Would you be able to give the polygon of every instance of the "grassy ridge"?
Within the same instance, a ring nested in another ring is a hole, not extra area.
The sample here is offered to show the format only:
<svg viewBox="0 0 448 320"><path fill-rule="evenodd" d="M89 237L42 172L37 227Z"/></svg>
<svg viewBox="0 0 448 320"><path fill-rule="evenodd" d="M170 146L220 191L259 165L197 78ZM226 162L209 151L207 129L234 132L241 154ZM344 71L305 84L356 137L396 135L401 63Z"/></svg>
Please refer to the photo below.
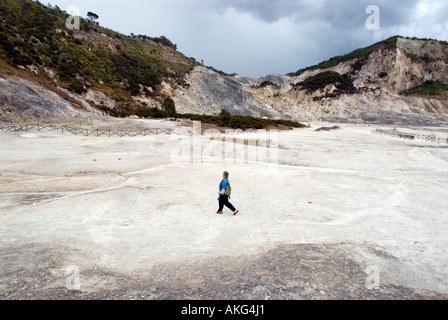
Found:
<svg viewBox="0 0 448 320"><path fill-rule="evenodd" d="M360 60L354 65L355 69L361 69L366 62L369 55L382 46L388 49L397 49L397 44L398 36L395 36L370 46L363 48L358 49L352 52L345 55L337 56L313 66L301 69L295 72L287 74L289 76L298 76L307 71L312 70L325 69L330 68L336 66L341 63L356 59Z"/></svg>

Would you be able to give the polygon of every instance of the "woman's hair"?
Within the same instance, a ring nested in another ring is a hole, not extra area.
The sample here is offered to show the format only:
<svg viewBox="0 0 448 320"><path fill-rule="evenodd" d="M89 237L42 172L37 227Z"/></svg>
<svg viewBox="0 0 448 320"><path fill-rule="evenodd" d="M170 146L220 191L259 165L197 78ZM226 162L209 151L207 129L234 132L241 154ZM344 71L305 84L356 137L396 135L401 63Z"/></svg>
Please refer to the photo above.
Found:
<svg viewBox="0 0 448 320"><path fill-rule="evenodd" d="M229 172L225 171L223 174L225 178L228 178L229 176Z"/></svg>

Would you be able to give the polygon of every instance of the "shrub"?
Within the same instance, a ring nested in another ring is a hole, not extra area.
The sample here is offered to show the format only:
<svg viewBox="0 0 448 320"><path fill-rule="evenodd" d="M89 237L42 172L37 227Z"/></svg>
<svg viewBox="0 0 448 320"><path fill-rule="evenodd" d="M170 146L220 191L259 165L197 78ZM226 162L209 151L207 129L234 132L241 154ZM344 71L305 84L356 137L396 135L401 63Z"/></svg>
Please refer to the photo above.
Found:
<svg viewBox="0 0 448 320"><path fill-rule="evenodd" d="M192 114L180 114L179 117L185 119L189 119L193 121L200 121L204 123L214 124L223 127L227 127L235 129L241 129L245 130L252 129L263 129L272 126L278 127L279 126L283 126L291 128L302 128L307 127L300 123L288 120L279 120L263 119L257 118L250 116L244 116L238 115L232 116L226 109L222 109L220 114L217 116L202 115Z"/></svg>
<svg viewBox="0 0 448 320"><path fill-rule="evenodd" d="M168 96L162 96L161 107L161 108L165 113L167 117L176 117L177 115L175 104L172 98Z"/></svg>
<svg viewBox="0 0 448 320"><path fill-rule="evenodd" d="M428 63L436 61L438 59L432 58L428 55L430 54L425 54L422 56L418 56L417 54L405 52L406 56L414 62L418 63L421 62Z"/></svg>
<svg viewBox="0 0 448 320"><path fill-rule="evenodd" d="M121 81L122 79L126 79L129 85L125 88L133 95L137 95L140 94L140 84L154 88L161 83L161 73L158 69L156 62L149 59L141 59L125 52L122 53L110 56L114 64L117 81Z"/></svg>
<svg viewBox="0 0 448 320"><path fill-rule="evenodd" d="M403 94L407 96L417 96L421 95L426 96L439 96L444 94L448 92L448 84L445 84L439 81L433 81L429 80L422 84L404 92Z"/></svg>
<svg viewBox="0 0 448 320"><path fill-rule="evenodd" d="M317 90L322 89L331 84L335 85L338 90L339 95L343 93L352 94L356 92L356 89L353 84L353 80L347 75L340 75L339 73L331 71L326 71L313 76L308 78L302 82L296 84L295 86L300 86L305 89L310 93Z"/></svg>
<svg viewBox="0 0 448 320"><path fill-rule="evenodd" d="M270 86L275 88L279 88L281 87L276 84L270 81L266 80L267 81L264 81L257 85L253 85L254 88L258 88L259 89L264 88Z"/></svg>
<svg viewBox="0 0 448 320"><path fill-rule="evenodd" d="M228 126L231 124L232 116L230 112L225 109L221 109L221 111L218 117L219 118L218 123L219 125L225 127L223 126Z"/></svg>
<svg viewBox="0 0 448 320"><path fill-rule="evenodd" d="M78 81L72 81L69 85L68 89L73 92L74 92L78 94L82 94L85 90L82 84Z"/></svg>
<svg viewBox="0 0 448 320"><path fill-rule="evenodd" d="M169 39L164 36L160 36L162 37L155 38L151 38L149 39L158 43L169 47L175 50L177 50L177 44L175 44L169 40Z"/></svg>
<svg viewBox="0 0 448 320"><path fill-rule="evenodd" d="M17 65L23 65L23 66L27 65L31 65L33 62L33 60L27 55L22 54L20 51L16 50L14 50L11 59L12 62Z"/></svg>
<svg viewBox="0 0 448 320"><path fill-rule="evenodd" d="M235 75L235 72L234 74L230 74L225 72L221 70L219 70L211 66L205 66L206 68L219 74L222 76L226 76L230 77ZM201 63L202 65L204 64L202 63Z"/></svg>

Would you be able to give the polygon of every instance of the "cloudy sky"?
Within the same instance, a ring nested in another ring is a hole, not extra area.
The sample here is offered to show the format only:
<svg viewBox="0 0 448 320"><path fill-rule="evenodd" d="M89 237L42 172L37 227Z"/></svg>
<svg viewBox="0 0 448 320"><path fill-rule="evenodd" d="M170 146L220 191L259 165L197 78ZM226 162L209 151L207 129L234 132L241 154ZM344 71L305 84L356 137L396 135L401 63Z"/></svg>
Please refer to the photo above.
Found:
<svg viewBox="0 0 448 320"><path fill-rule="evenodd" d="M86 16L87 11L93 11L100 16L99 23L104 26L125 34L145 34L151 36L159 36L164 35L178 45L178 50L188 56L229 73L235 72L243 76L257 77L269 74L285 74L374 43L394 35L448 40L448 0L266 0L94 0L48 0L50 4L57 5L64 10L70 5L76 5L80 10L81 16ZM372 13L366 14L366 8L370 5L376 5L380 10L380 29L370 29L366 28L366 21Z"/></svg>

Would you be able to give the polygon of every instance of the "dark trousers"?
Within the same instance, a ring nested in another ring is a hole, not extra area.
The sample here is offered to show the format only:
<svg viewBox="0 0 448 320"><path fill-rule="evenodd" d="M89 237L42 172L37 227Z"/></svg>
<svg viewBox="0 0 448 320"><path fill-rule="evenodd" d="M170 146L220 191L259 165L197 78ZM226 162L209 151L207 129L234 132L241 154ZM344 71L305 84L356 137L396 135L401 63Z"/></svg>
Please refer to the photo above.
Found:
<svg viewBox="0 0 448 320"><path fill-rule="evenodd" d="M222 194L219 200L219 212L222 212L224 207L225 206L234 212L236 211L235 207L229 202L229 196L223 195Z"/></svg>

